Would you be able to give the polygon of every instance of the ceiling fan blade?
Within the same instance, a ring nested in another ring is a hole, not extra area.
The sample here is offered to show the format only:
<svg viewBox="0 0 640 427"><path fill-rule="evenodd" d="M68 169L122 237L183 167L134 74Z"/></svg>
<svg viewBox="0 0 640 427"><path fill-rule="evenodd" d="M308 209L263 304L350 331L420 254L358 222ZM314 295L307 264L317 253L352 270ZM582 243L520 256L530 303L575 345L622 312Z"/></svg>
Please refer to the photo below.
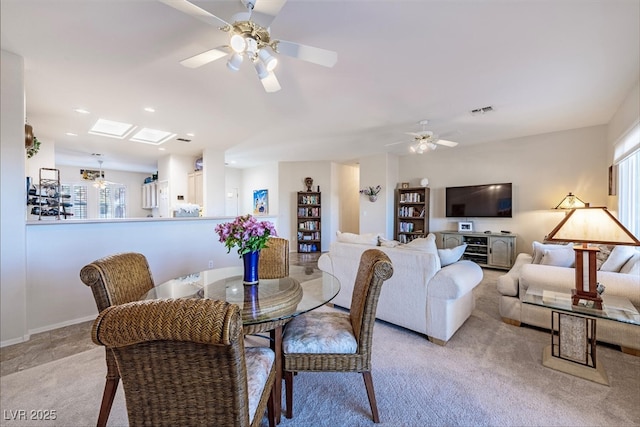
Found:
<svg viewBox="0 0 640 427"><path fill-rule="evenodd" d="M442 139L440 139L436 141L436 144L438 144L449 147L454 147L458 145L458 143L456 142L451 141Z"/></svg>
<svg viewBox="0 0 640 427"><path fill-rule="evenodd" d="M277 40L276 51L285 55L300 59L330 68L334 66L337 61L337 54L336 52L314 47L299 44L287 41Z"/></svg>
<svg viewBox="0 0 640 427"><path fill-rule="evenodd" d="M251 15L251 19L263 27L268 28L271 24L286 2L288 0L257 0Z"/></svg>
<svg viewBox="0 0 640 427"><path fill-rule="evenodd" d="M400 144L408 143L408 141L400 141L396 142L385 144L385 146L392 146Z"/></svg>
<svg viewBox="0 0 640 427"><path fill-rule="evenodd" d="M218 27L219 25L227 26L231 25L224 20L197 6L186 0L157 0L182 12L200 20L210 25Z"/></svg>
<svg viewBox="0 0 640 427"><path fill-rule="evenodd" d="M225 45L224 47L220 47L209 50L196 55L185 59L179 62L183 65L190 68L197 68L204 65L221 58L225 56L229 53Z"/></svg>
<svg viewBox="0 0 640 427"><path fill-rule="evenodd" d="M261 82L266 92L270 93L280 91L281 87L277 78L273 72L270 72L267 77L261 79Z"/></svg>

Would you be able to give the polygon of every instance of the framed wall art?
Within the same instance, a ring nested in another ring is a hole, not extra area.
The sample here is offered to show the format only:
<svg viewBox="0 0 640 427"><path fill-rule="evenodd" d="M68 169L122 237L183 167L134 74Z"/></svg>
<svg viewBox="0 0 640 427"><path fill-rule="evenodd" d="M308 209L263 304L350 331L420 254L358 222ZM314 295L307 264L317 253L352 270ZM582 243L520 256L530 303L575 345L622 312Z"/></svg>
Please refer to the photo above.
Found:
<svg viewBox="0 0 640 427"><path fill-rule="evenodd" d="M613 196L617 195L617 188L618 170L618 166L616 165L610 165L608 171L608 195Z"/></svg>
<svg viewBox="0 0 640 427"><path fill-rule="evenodd" d="M458 232L472 232L473 230L473 223L471 222L458 222Z"/></svg>
<svg viewBox="0 0 640 427"><path fill-rule="evenodd" d="M256 215L264 215L268 214L268 189L263 189L261 190L254 190L253 195L253 213Z"/></svg>

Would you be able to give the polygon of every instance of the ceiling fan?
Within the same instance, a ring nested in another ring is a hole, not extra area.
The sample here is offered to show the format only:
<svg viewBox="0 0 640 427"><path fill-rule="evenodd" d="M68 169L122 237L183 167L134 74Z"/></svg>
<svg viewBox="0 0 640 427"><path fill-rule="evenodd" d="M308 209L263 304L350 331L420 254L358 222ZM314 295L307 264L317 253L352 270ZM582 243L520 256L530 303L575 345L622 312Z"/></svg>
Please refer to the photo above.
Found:
<svg viewBox="0 0 640 427"><path fill-rule="evenodd" d="M418 132L406 132L406 134L413 136L409 150L413 153L422 154L427 151L436 149L440 145L448 147L454 147L458 145L457 142L441 139L433 132L426 129L426 125L428 124L428 120L423 120L418 123L422 126L422 130ZM391 146L399 144L406 143L406 141L400 141L384 145L387 146Z"/></svg>
<svg viewBox="0 0 640 427"><path fill-rule="evenodd" d="M273 54L282 54L327 67L333 67L337 61L337 53L332 51L281 40L272 39L269 26L287 0L240 0L246 11L234 15L232 24L214 15L186 0L158 0L161 2L206 23L217 27L223 31L229 33L229 43L206 51L180 61L182 65L191 68L196 68L231 54L226 67L233 71L238 71L245 57L253 63L259 78L266 92L275 92L282 89L273 71L279 61Z"/></svg>
<svg viewBox="0 0 640 427"><path fill-rule="evenodd" d="M93 183L93 187L100 189L105 189L107 186L112 185L122 185L111 181L108 181L104 179L104 173L102 169L103 160L98 160L99 166L100 164L100 169L97 177L94 178Z"/></svg>

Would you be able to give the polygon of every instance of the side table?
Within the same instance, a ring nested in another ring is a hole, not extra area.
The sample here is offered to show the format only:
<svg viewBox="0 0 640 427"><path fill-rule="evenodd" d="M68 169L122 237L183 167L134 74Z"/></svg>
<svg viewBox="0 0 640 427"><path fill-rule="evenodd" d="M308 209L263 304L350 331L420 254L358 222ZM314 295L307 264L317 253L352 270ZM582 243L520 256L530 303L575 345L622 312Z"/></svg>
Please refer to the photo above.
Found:
<svg viewBox="0 0 640 427"><path fill-rule="evenodd" d="M551 309L551 344L544 349L543 356L543 365L550 368L605 385L609 385L608 377L603 365L597 361L597 346L596 323L598 318L612 320L631 324L640 325L640 313L627 298L613 295L603 295L603 309L593 308L593 301L581 301L580 305L573 305L571 293L565 289L539 288L529 288L523 298L523 303L545 307Z"/></svg>

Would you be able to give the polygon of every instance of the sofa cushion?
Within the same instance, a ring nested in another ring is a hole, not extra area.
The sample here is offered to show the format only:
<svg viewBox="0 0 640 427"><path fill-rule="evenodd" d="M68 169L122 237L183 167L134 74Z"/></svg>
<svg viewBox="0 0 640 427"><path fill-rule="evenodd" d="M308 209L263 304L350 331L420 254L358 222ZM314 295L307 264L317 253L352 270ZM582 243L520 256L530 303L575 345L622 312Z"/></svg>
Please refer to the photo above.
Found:
<svg viewBox="0 0 640 427"><path fill-rule="evenodd" d="M606 261L601 265L600 270L602 271L619 272L624 265L636 252L635 248L631 246L625 246L619 245L614 247Z"/></svg>
<svg viewBox="0 0 640 427"><path fill-rule="evenodd" d="M395 240L389 240L381 236L378 237L380 238L378 238L380 246L384 247L388 247L392 248L396 247L400 245L400 242L399 242Z"/></svg>
<svg viewBox="0 0 640 427"><path fill-rule="evenodd" d="M568 247L573 248L573 243L561 244L550 243L544 244L537 241L534 241L532 245L533 247L533 255L532 264L540 264L545 250L552 250L563 249Z"/></svg>
<svg viewBox="0 0 640 427"><path fill-rule="evenodd" d="M620 270L620 273L633 275L640 276L640 252L636 251L634 255L624 264Z"/></svg>
<svg viewBox="0 0 640 427"><path fill-rule="evenodd" d="M548 265L562 267L574 267L575 263L575 251L571 248L565 248L561 250L560 249L552 250L545 250L540 265Z"/></svg>
<svg viewBox="0 0 640 427"><path fill-rule="evenodd" d="M466 243L456 247L447 249L437 249L438 254L440 258L441 263L441 267L447 266L456 262L461 258L466 249L467 245Z"/></svg>
<svg viewBox="0 0 640 427"><path fill-rule="evenodd" d="M588 245L592 247L596 247L600 250L596 254L596 270L600 270L602 266L606 261L610 255L615 246L611 245L599 244Z"/></svg>
<svg viewBox="0 0 640 427"><path fill-rule="evenodd" d="M401 246L401 248L406 249L421 251L429 253L437 254L438 252L436 244L436 237L433 233L429 233L426 238L417 238Z"/></svg>
<svg viewBox="0 0 640 427"><path fill-rule="evenodd" d="M346 243L352 243L373 246L378 246L378 233L357 234L337 231L336 234L338 241Z"/></svg>

